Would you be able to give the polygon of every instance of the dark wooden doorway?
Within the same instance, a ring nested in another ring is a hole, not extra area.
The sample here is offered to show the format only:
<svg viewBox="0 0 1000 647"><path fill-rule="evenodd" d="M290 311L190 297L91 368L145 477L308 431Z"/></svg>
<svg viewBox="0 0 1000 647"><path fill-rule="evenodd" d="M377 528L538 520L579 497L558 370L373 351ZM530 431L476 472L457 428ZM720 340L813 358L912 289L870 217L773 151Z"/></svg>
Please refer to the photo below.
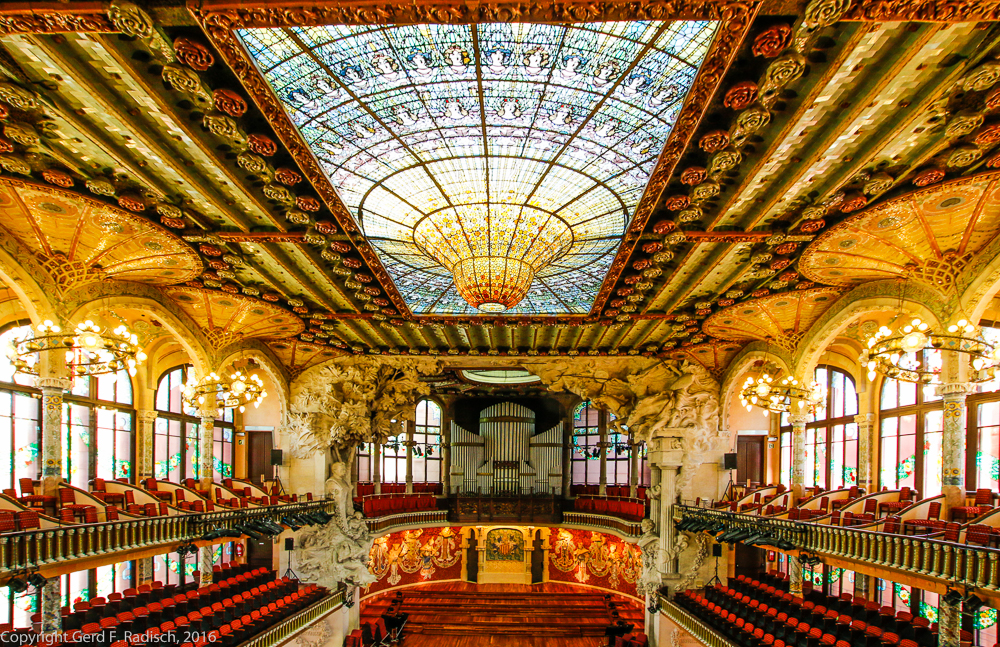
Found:
<svg viewBox="0 0 1000 647"><path fill-rule="evenodd" d="M766 436L758 435L756 436L739 436L737 446L737 472L736 479L738 483L745 484L748 480L755 483L762 483L764 474L764 463Z"/></svg>
<svg viewBox="0 0 1000 647"><path fill-rule="evenodd" d="M260 485L262 474L265 479L271 479L273 472L271 461L271 451L273 447L272 431L250 431L248 435L248 475L250 482Z"/></svg>

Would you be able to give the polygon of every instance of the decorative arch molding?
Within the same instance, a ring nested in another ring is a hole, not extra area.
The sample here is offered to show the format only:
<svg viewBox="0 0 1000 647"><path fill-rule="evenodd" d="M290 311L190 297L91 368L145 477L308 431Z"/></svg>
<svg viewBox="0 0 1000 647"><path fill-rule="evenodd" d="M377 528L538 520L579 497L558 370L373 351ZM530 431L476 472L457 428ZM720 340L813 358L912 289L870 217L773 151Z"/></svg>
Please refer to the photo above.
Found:
<svg viewBox="0 0 1000 647"><path fill-rule="evenodd" d="M90 294L91 299L83 298L87 295L74 294L68 295L66 302L69 307L68 321L77 321L84 320L94 313L118 307L143 311L157 318L188 354L196 371L200 373L211 371L216 364L213 355L206 350L209 346L197 325L188 317L163 298L157 289L137 284L121 284L128 286L128 290L111 293L100 284L92 284L81 288L79 292Z"/></svg>
<svg viewBox="0 0 1000 647"><path fill-rule="evenodd" d="M756 361L765 359L772 361L788 374L792 375L792 361L787 352L761 341L754 341L746 346L734 357L727 370L720 389L720 403L721 407L720 420L720 425L724 427L728 425L730 406L739 396L735 393L730 393L738 384L738 380Z"/></svg>
<svg viewBox="0 0 1000 647"><path fill-rule="evenodd" d="M279 391L278 395L280 402L280 413L282 418L288 410L290 393L290 381L281 363L267 345L257 340L249 340L240 344L232 344L220 352L217 368L222 369L242 358L252 358L268 376Z"/></svg>
<svg viewBox="0 0 1000 647"><path fill-rule="evenodd" d="M799 379L812 374L820 358L832 341L856 319L865 314L881 312L897 312L900 306L899 281L883 281L860 286L840 298L813 326L800 344L793 358L794 373ZM907 311L923 318L934 326L947 319L944 296L936 290L920 284L907 286L907 292L902 304Z"/></svg>
<svg viewBox="0 0 1000 647"><path fill-rule="evenodd" d="M14 238L0 228L0 280L14 292L23 305L31 321L36 324L48 319L59 322L62 310L49 298L59 295L61 291L57 285L31 254Z"/></svg>
<svg viewBox="0 0 1000 647"><path fill-rule="evenodd" d="M1000 291L1000 237L998 237L979 253L968 266L959 281L959 287L962 291L958 300L957 311L962 311L974 322L978 322L984 312L991 301Z"/></svg>

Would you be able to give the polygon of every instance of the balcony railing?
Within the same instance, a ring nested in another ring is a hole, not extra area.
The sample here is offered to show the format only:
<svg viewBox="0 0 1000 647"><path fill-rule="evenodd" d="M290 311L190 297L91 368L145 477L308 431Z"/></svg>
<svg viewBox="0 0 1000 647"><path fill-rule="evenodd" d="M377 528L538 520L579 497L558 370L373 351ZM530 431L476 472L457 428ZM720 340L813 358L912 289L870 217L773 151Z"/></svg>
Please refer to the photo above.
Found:
<svg viewBox="0 0 1000 647"><path fill-rule="evenodd" d="M888 568L912 574L924 579L938 580L947 585L961 584L990 591L1000 591L998 572L1000 565L1000 551L993 548L963 544L918 536L909 536L866 530L759 517L679 505L675 507L675 518L700 520L725 529L745 528L774 539L788 541L798 550L869 565L883 569Z"/></svg>
<svg viewBox="0 0 1000 647"><path fill-rule="evenodd" d="M343 604L345 589L340 589L305 609L260 634L241 644L240 647L273 647L285 642L297 633L305 629Z"/></svg>
<svg viewBox="0 0 1000 647"><path fill-rule="evenodd" d="M126 551L163 547L194 541L211 529L267 518L277 522L284 516L316 511L333 512L333 503L326 500L246 509L189 514L94 524L67 525L57 528L0 534L0 578L26 568L56 569L70 571L73 560L97 558Z"/></svg>
<svg viewBox="0 0 1000 647"><path fill-rule="evenodd" d="M409 527L427 525L440 525L448 522L448 510L434 510L432 511L414 511L365 519L369 532L380 533L398 527L404 526Z"/></svg>
<svg viewBox="0 0 1000 647"><path fill-rule="evenodd" d="M621 518L597 514L568 511L563 513L563 523L567 525L577 525L612 530L629 537L639 537L642 533L640 522L626 520Z"/></svg>
<svg viewBox="0 0 1000 647"><path fill-rule="evenodd" d="M670 620L683 629L700 642L708 647L732 647L732 642L714 631L686 611L661 596L660 600L661 610Z"/></svg>

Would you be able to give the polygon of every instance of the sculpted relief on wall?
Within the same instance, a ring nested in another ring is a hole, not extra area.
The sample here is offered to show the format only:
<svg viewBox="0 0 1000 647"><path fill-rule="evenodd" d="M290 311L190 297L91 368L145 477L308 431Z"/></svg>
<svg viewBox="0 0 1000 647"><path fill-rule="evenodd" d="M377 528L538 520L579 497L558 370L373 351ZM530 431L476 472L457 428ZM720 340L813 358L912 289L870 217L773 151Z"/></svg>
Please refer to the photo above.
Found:
<svg viewBox="0 0 1000 647"><path fill-rule="evenodd" d="M294 458L306 458L325 453L330 460L329 477L326 482L326 496L336 501L335 519L325 526L302 529L297 550L299 568L305 580L335 587L339 581L362 587L376 580L366 565L372 542L362 515L353 510L351 476L358 446L362 443L384 443L393 432L393 427L413 417L415 400L429 392L428 386L420 381L420 376L435 374L440 370L436 362L401 358L382 358L363 357L340 359L305 371L292 385L290 407L281 431Z"/></svg>

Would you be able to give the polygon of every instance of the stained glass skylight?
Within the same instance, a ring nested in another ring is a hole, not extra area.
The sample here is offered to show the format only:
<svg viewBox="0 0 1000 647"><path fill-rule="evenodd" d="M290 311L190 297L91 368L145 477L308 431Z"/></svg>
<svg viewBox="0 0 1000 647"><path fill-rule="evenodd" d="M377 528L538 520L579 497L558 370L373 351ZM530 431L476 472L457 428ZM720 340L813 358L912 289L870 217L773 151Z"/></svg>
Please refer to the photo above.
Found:
<svg viewBox="0 0 1000 647"><path fill-rule="evenodd" d="M239 36L380 257L411 310L417 314L470 314L481 312L460 295L454 279L470 272L521 274L527 293L505 312L512 314L588 313L717 27L712 21L590 23L573 25L525 24L354 26L242 29Z"/></svg>

